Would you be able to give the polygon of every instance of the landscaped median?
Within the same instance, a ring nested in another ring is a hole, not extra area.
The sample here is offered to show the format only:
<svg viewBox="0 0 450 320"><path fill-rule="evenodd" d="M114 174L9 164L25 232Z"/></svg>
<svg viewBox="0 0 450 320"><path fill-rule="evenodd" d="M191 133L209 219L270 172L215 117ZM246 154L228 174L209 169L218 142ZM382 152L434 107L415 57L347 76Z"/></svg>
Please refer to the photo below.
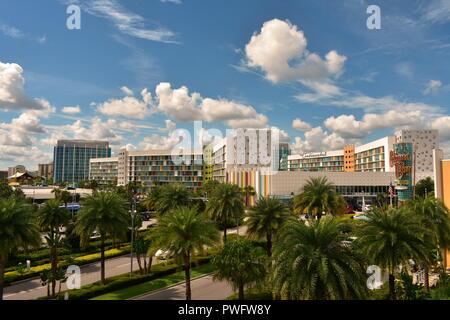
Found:
<svg viewBox="0 0 450 320"><path fill-rule="evenodd" d="M10 283L14 281L23 280L29 278L35 277L45 270L51 270L51 264L49 263L29 268L31 272L28 272L21 274L17 271L12 271L5 273L5 283ZM101 254L101 252L95 253L76 257L68 262L65 261L57 265L60 267L67 267L70 265L76 265L80 266L96 262L100 260ZM130 253L130 246L128 245L120 248L116 248L105 251L105 258L112 258Z"/></svg>
<svg viewBox="0 0 450 320"><path fill-rule="evenodd" d="M169 275L156 279L137 285L122 289L111 292L103 295L92 298L91 300L124 300L133 298L160 289L168 287L174 285L182 283L185 281L185 275L183 270L174 274ZM205 275L211 273L213 269L212 265L208 263L191 269L191 279Z"/></svg>
<svg viewBox="0 0 450 320"><path fill-rule="evenodd" d="M81 289L64 291L60 293L57 299L63 299L66 292L69 294L69 300L86 300L90 299L118 291L122 289L127 289L131 287L150 282L157 279L160 280L170 275L174 275L183 269L178 265L173 263L162 263L152 266L150 275L140 275L137 271L130 277L128 273L108 278L106 284L102 285L100 281L83 286ZM159 287L155 282L142 287L138 287L133 290L121 292L118 292L117 295L133 297L136 291L136 295L147 292L142 290L147 289L150 291L172 284L171 282L180 278L174 278L166 279L162 282L158 282L158 284L163 285ZM204 265L210 262L211 256L193 257L193 266L199 266ZM196 272L203 272L207 273L207 268L205 265L205 269L196 270ZM47 300L47 297L43 297L39 300ZM107 300L105 297L100 300Z"/></svg>

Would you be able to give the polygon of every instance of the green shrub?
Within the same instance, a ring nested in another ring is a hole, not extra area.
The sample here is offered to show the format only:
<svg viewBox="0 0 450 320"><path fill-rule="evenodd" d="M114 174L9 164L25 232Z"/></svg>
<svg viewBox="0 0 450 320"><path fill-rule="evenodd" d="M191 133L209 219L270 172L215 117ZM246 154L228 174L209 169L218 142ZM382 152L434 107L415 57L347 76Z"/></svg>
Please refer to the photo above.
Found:
<svg viewBox="0 0 450 320"><path fill-rule="evenodd" d="M273 300L273 296L271 291L266 290L248 289L250 290L245 290L244 295L244 299L247 300ZM238 300L238 294L234 294L230 296L225 300Z"/></svg>
<svg viewBox="0 0 450 320"><path fill-rule="evenodd" d="M83 286L82 289L65 291L59 295L58 299L64 299L65 292L69 292L69 300L86 300L94 297L142 283L160 278L177 272L183 269L183 268L176 264L172 263L167 264L165 263L162 263L152 266L150 275L140 275L137 270L130 278L128 273L126 274L108 278L106 284L102 285L100 281ZM194 257L192 262L199 265L209 263L210 259L209 255L204 257ZM43 297L39 300L47 300L47 297Z"/></svg>
<svg viewBox="0 0 450 320"><path fill-rule="evenodd" d="M30 268L30 272L21 275L16 269L16 268L12 271L5 273L5 283L10 283L16 281L27 279L38 276L42 271L51 269L51 264L47 263ZM70 261L62 261L57 265L63 268L67 267L72 264L78 265L80 266L91 263L96 262L100 260L100 253L96 253L88 255L75 257L74 259L66 259ZM112 249L105 251L105 258L111 258L126 254L130 252L130 246L125 246L120 249Z"/></svg>

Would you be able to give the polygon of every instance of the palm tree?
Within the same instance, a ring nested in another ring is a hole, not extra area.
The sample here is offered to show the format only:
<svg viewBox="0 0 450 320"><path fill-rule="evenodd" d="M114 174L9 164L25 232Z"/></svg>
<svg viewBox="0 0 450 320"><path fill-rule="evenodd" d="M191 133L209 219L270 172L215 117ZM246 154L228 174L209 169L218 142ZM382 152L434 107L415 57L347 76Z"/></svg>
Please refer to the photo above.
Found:
<svg viewBox="0 0 450 320"><path fill-rule="evenodd" d="M242 188L242 194L244 195L245 199L245 206L249 206L249 197L257 195L253 187L249 185Z"/></svg>
<svg viewBox="0 0 450 320"><path fill-rule="evenodd" d="M205 192L207 197L208 197L212 194L214 190L220 183L219 181L215 180L207 180L203 185L202 191Z"/></svg>
<svg viewBox="0 0 450 320"><path fill-rule="evenodd" d="M35 219L30 205L23 200L15 199L17 198L5 199L0 199L0 300L3 300L4 275L5 267L8 258L11 253L19 249L26 249L30 247L37 247L41 244L41 240L39 230L35 222Z"/></svg>
<svg viewBox="0 0 450 320"><path fill-rule="evenodd" d="M126 238L130 219L126 209L126 204L123 198L115 193L109 192L99 192L82 200L82 208L78 217L75 228L75 232L80 236L83 243L87 242L94 231L100 232L101 250L101 280L102 284L106 284L105 277L105 258L104 254L105 248L105 242L108 237L112 237L116 239L122 238Z"/></svg>
<svg viewBox="0 0 450 320"><path fill-rule="evenodd" d="M358 238L356 242L360 250L367 258L370 262L375 264L386 270L389 274L389 285L390 299L396 300L395 285L395 271L399 266L408 264L411 258L415 261L428 262L429 256L430 246L424 239L424 234L427 230L421 226L417 218L406 210L390 208L386 210L375 208L366 214L367 219L357 230Z"/></svg>
<svg viewBox="0 0 450 320"><path fill-rule="evenodd" d="M226 242L227 228L230 222L240 219L244 213L244 207L242 199L242 194L240 189L237 185L225 183L216 186L211 197L207 203L206 210L209 216L223 227L224 230L223 241Z"/></svg>
<svg viewBox="0 0 450 320"><path fill-rule="evenodd" d="M155 236L156 241L160 245L162 250L168 251L175 256L181 258L184 265L186 284L186 300L191 300L190 270L191 258L196 251L202 251L205 246L211 246L219 241L219 234L213 222L203 213L199 213L195 207L179 207L162 216L159 222L159 226Z"/></svg>
<svg viewBox="0 0 450 320"><path fill-rule="evenodd" d="M351 243L342 232L343 224L332 217L323 219L310 221L307 225L297 220L288 221L283 228L274 246L274 260L272 278L272 283L276 293L283 298L294 299L310 299L314 300L321 299L360 299L365 297L367 293L366 280L366 273L362 256L353 249Z"/></svg>
<svg viewBox="0 0 450 320"><path fill-rule="evenodd" d="M59 188L55 188L50 192L55 193L55 199L56 199L62 202L67 209L68 204L72 199L73 197L71 193L69 191L60 189Z"/></svg>
<svg viewBox="0 0 450 320"><path fill-rule="evenodd" d="M162 187L153 187L143 203L147 210L152 211L156 211L157 207L157 203L160 198L161 198L162 190L163 190Z"/></svg>
<svg viewBox="0 0 450 320"><path fill-rule="evenodd" d="M185 206L189 206L191 203L191 198L192 196L190 191L187 187L182 184L168 184L161 187L159 199L156 202L157 212L160 216L178 207Z"/></svg>
<svg viewBox="0 0 450 320"><path fill-rule="evenodd" d="M45 238L50 249L51 261L51 270L52 296L55 296L56 292L56 282L57 270L58 256L57 249L61 246L62 240L59 231L60 227L67 225L71 218L71 216L68 210L60 207L60 202L54 198L45 202L44 207L38 211L38 224L43 230L49 232Z"/></svg>
<svg viewBox="0 0 450 320"><path fill-rule="evenodd" d="M270 197L263 197L259 198L255 205L250 210L246 224L248 228L247 232L251 237L261 238L265 237L267 244L267 254L270 258L272 254L272 247L273 237L276 236L281 227L290 217L290 212L288 208L276 198L268 196Z"/></svg>
<svg viewBox="0 0 450 320"><path fill-rule="evenodd" d="M251 241L243 239L239 239L237 240L227 242L223 248L213 257L212 264L215 268L214 279L223 280L230 282L234 290L238 289L238 295L240 300L244 300L244 286L262 281L266 274L266 267L267 259L262 248L254 245Z"/></svg>
<svg viewBox="0 0 450 320"><path fill-rule="evenodd" d="M420 224L428 230L425 234L425 241L433 244L433 247L438 251L449 247L450 243L450 222L449 211L445 206L442 201L431 197L426 198L418 197L416 199L408 203L406 208L416 215L420 222ZM428 293L430 289L429 284L429 266L425 263L425 287Z"/></svg>
<svg viewBox="0 0 450 320"><path fill-rule="evenodd" d="M337 214L343 214L345 207L345 200L339 195L337 193L334 185L328 181L326 177L320 177L318 178L312 178L307 181L303 188L303 192L294 198L294 209L300 213L306 213L315 215L319 219L321 218L323 213L336 215Z"/></svg>

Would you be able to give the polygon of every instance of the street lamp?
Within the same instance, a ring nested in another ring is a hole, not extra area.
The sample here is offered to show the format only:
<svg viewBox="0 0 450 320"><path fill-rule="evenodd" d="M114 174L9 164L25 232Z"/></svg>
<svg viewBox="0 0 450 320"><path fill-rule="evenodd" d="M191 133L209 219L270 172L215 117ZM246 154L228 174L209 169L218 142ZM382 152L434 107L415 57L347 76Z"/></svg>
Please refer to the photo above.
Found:
<svg viewBox="0 0 450 320"><path fill-rule="evenodd" d="M130 260L131 258L130 269L130 278L132 277L133 269L133 250L134 232L134 223L135 217L137 212L135 208L135 201L133 198L133 202L132 209L130 212L131 216L131 223L132 221L131 228L131 255Z"/></svg>

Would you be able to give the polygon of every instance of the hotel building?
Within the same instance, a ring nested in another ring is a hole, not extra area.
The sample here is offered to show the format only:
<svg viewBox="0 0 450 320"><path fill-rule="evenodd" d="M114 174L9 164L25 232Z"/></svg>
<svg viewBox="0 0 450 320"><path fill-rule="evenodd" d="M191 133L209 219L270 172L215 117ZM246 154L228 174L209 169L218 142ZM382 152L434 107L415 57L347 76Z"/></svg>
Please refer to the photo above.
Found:
<svg viewBox="0 0 450 320"><path fill-rule="evenodd" d="M238 172L265 171L277 171L287 169L287 160L289 153L289 145L286 143L279 143L276 130L262 129L239 129L234 136L230 136L223 138L221 142L216 144L213 148L212 158L213 162L213 178L221 182L229 181L228 176L232 173Z"/></svg>
<svg viewBox="0 0 450 320"><path fill-rule="evenodd" d="M89 174L89 180L94 180L98 182L100 186L117 185L118 173L118 157L112 157L110 158L98 158L90 159Z"/></svg>
<svg viewBox="0 0 450 320"><path fill-rule="evenodd" d="M360 146L346 146L341 150L327 151L323 152L307 153L299 155L292 155L288 157L288 167L289 171L307 171L330 172L390 172L394 170L390 167L389 156L390 153L396 140L395 136L388 136Z"/></svg>
<svg viewBox="0 0 450 320"><path fill-rule="evenodd" d="M438 130L401 130L396 132L394 136L389 136L358 146L346 146L341 150L307 153L288 156L288 171L347 172L393 172L394 168L390 162L390 155L393 150L393 145L398 142L409 142L413 143L415 151L415 163L416 181L424 178L428 176L433 176L433 166L432 153L439 145Z"/></svg>
<svg viewBox="0 0 450 320"><path fill-rule="evenodd" d="M151 187L160 186L172 183L180 183L195 191L203 185L203 154L201 150L189 152L185 150L181 158L172 155L172 150L127 151L124 147L119 151L118 162L118 185L125 185L131 182L142 184L147 187Z"/></svg>
<svg viewBox="0 0 450 320"><path fill-rule="evenodd" d="M59 140L54 148L54 168L53 179L55 183L64 182L70 182L75 183L89 179L89 161L93 158L104 158L111 157L111 149L109 146L109 142L105 141L83 140Z"/></svg>

